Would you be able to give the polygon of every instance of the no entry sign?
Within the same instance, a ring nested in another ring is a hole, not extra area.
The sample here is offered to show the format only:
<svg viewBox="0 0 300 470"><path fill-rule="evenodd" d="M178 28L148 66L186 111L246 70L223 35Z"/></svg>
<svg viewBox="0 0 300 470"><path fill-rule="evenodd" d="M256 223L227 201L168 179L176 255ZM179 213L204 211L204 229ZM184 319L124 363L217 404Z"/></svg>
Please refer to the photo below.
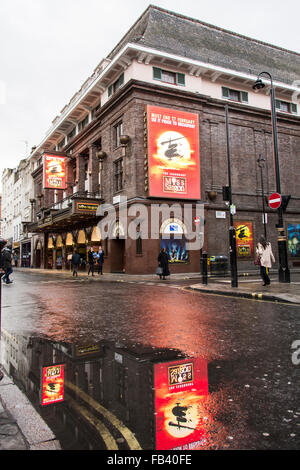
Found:
<svg viewBox="0 0 300 470"><path fill-rule="evenodd" d="M282 200L282 198L280 194L278 193L273 193L269 198L269 207L273 209L276 209L280 207Z"/></svg>

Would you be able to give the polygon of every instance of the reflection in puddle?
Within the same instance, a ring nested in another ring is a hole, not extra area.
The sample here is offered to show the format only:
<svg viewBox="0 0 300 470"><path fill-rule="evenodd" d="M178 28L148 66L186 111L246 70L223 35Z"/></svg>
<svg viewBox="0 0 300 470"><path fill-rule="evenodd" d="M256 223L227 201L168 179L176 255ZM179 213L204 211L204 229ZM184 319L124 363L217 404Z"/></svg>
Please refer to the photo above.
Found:
<svg viewBox="0 0 300 470"><path fill-rule="evenodd" d="M107 449L111 450L176 449L186 450L207 448L208 437L207 432L208 416L204 409L208 393L207 362L199 358L187 358L178 350L160 349L138 345L128 345L107 341L103 341L93 344L72 344L60 342L54 342L38 337L11 334L2 330L2 363L7 372L23 390L60 441L62 449Z"/></svg>

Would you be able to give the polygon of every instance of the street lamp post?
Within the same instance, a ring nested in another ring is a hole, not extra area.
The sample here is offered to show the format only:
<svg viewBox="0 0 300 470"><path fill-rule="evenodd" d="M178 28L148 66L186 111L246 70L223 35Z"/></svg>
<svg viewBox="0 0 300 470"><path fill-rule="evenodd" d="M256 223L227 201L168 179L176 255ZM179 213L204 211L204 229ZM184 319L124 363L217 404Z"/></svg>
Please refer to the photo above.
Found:
<svg viewBox="0 0 300 470"><path fill-rule="evenodd" d="M266 240L267 238L266 222L265 205L264 185L263 183L263 171L265 159L260 155L259 154L259 158L257 160L258 165L260 169L261 177L261 181L262 199L262 204L263 216L264 234Z"/></svg>
<svg viewBox="0 0 300 470"><path fill-rule="evenodd" d="M260 77L264 74L269 77L271 84L270 90L271 110L273 145L273 153L275 169L276 185L277 193L281 194L280 173L279 161L278 142L276 111L275 89L274 89L272 77L270 73L264 71L259 74L256 81L253 86L253 89L258 90L264 88L265 86ZM277 226L278 234L277 238L278 242L279 270L279 282L290 282L290 272L288 267L287 250L286 238L283 223L283 210L281 204L278 210L278 222Z"/></svg>

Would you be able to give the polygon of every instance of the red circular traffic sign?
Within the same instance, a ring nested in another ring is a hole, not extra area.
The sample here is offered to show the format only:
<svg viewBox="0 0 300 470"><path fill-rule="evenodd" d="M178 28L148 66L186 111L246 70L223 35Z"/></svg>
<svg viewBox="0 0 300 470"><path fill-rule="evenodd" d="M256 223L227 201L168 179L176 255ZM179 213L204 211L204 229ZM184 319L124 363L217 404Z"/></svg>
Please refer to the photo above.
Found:
<svg viewBox="0 0 300 470"><path fill-rule="evenodd" d="M273 193L269 198L269 207L273 209L276 209L280 207L282 200L282 198L280 194L278 193Z"/></svg>
<svg viewBox="0 0 300 470"><path fill-rule="evenodd" d="M201 220L199 216L195 216L197 217L194 217L194 221L195 225L199 225Z"/></svg>

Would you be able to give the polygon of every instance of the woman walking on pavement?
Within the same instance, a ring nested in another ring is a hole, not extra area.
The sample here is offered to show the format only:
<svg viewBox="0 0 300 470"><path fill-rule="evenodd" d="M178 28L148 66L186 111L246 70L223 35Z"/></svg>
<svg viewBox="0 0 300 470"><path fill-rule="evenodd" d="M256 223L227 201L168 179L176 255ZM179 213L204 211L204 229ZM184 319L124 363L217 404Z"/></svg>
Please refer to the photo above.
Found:
<svg viewBox="0 0 300 470"><path fill-rule="evenodd" d="M166 278L164 277L170 275L168 264L168 255L165 249L166 248L162 248L158 256L159 267L163 268L162 269L162 273L160 276L160 280L162 276L164 281Z"/></svg>
<svg viewBox="0 0 300 470"><path fill-rule="evenodd" d="M267 242L263 236L261 236L257 245L256 250L257 255L260 257L260 271L262 279L264 283L261 285L265 286L270 285L269 270L272 266L272 262L274 263L275 261L270 242Z"/></svg>

